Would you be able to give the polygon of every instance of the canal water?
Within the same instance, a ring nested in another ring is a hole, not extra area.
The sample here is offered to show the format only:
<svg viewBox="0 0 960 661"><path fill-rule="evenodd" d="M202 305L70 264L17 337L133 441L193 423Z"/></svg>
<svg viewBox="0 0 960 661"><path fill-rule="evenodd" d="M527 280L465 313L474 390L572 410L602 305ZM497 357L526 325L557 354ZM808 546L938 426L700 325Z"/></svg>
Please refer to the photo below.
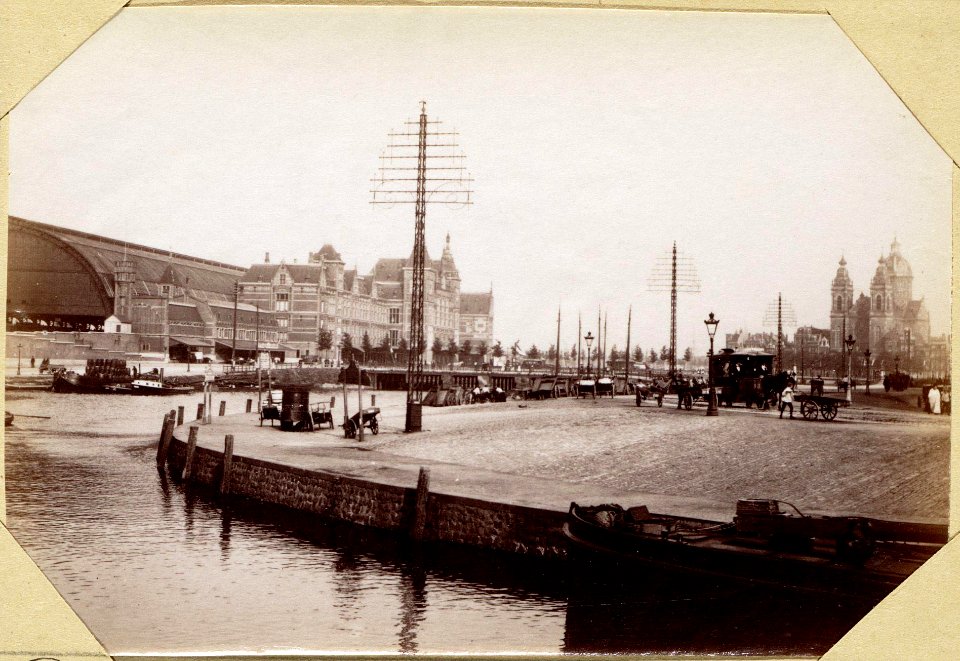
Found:
<svg viewBox="0 0 960 661"><path fill-rule="evenodd" d="M223 507L212 494L190 489L159 474L155 467L156 441L163 413L180 405L194 413L200 396L156 397L74 395L45 392L7 392L6 410L21 416L5 431L7 520L11 532L110 653L309 650L332 652L597 652L822 654L869 609L869 604L811 601L745 588L682 585L662 576L650 581L598 582L576 568L452 546L413 546L394 535L304 516L279 508L244 502ZM231 411L241 410L247 393L220 393Z"/></svg>

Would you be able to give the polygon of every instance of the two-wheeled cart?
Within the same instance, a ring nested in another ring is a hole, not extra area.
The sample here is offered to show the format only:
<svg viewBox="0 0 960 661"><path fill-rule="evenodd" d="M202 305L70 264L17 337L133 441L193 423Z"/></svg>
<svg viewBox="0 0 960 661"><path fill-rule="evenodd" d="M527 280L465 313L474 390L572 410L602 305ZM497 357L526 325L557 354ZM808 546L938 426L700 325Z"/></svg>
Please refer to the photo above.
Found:
<svg viewBox="0 0 960 661"><path fill-rule="evenodd" d="M356 437L361 425L364 427L369 428L374 435L379 434L379 424L377 417L380 413L380 407L368 407L356 413L343 424L345 437L351 439Z"/></svg>
<svg viewBox="0 0 960 661"><path fill-rule="evenodd" d="M849 406L849 402L845 399L842 399L820 395L815 395L803 393L798 393L794 396L796 401L800 406L800 412L803 418L807 420L815 420L819 416L824 420L831 421L835 419L840 408Z"/></svg>

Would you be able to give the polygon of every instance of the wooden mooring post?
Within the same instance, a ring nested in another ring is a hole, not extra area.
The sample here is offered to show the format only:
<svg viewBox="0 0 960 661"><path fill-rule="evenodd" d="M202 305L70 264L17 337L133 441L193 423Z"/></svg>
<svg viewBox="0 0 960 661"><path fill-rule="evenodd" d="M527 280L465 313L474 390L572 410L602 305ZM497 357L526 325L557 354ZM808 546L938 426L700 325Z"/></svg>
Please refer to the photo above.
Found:
<svg viewBox="0 0 960 661"><path fill-rule="evenodd" d="M252 409L253 400L248 398L246 401L246 413L251 413Z"/></svg>
<svg viewBox="0 0 960 661"><path fill-rule="evenodd" d="M428 468L420 467L416 492L415 509L414 518L411 533L411 537L416 540L421 540L424 538L427 516L427 504L429 496L429 489L430 473Z"/></svg>
<svg viewBox="0 0 960 661"><path fill-rule="evenodd" d="M220 401L219 412L219 416L222 416L221 417L225 415L226 407L226 403L225 399Z"/></svg>
<svg viewBox="0 0 960 661"><path fill-rule="evenodd" d="M190 426L189 431L188 444L187 448L184 468L182 474L182 479L187 482L191 476L196 449L198 432L198 426Z"/></svg>
<svg viewBox="0 0 960 661"><path fill-rule="evenodd" d="M184 421L184 406L177 406L177 426L181 426Z"/></svg>
<svg viewBox="0 0 960 661"><path fill-rule="evenodd" d="M198 420L202 421L203 420L205 404L201 402L202 403L198 403L197 407L197 411L196 420Z"/></svg>
<svg viewBox="0 0 960 661"><path fill-rule="evenodd" d="M164 416L162 428L158 443L158 448L156 460L158 470L162 472L167 459L170 442L172 437L175 420L168 414Z"/></svg>
<svg viewBox="0 0 960 661"><path fill-rule="evenodd" d="M220 495L228 495L230 491L230 483L232 464L232 459L234 443L234 436L229 434L225 436L224 443L223 466L223 473L220 488Z"/></svg>

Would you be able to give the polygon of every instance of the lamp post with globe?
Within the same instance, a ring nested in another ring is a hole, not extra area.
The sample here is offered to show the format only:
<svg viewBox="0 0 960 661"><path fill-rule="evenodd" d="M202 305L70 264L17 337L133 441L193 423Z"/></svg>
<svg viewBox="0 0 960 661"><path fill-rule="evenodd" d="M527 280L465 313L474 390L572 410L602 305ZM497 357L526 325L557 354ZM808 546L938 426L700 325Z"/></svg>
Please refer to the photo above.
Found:
<svg viewBox="0 0 960 661"><path fill-rule="evenodd" d="M852 361L852 352L856 341L850 333L847 338L843 341L848 353L847 378L847 387L846 398L847 402L852 402L852 381L851 377Z"/></svg>
<svg viewBox="0 0 960 661"><path fill-rule="evenodd" d="M708 404L706 414L708 416L718 416L718 405L716 392L712 377L712 360L714 353L714 338L719 320L715 317L713 312L710 312L708 318L704 322L706 326L710 341L710 345L708 363L708 381L709 387Z"/></svg>
<svg viewBox="0 0 960 661"><path fill-rule="evenodd" d="M591 378L591 348L594 338L589 330L587 334L584 338L587 348L588 361L587 366L587 378Z"/></svg>

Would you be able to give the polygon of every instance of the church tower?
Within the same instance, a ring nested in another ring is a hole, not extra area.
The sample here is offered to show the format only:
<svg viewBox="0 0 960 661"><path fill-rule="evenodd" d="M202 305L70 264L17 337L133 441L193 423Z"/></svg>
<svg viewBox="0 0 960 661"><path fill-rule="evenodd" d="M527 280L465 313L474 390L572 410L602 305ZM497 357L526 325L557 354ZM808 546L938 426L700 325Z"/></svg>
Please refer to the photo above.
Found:
<svg viewBox="0 0 960 661"><path fill-rule="evenodd" d="M848 334L852 332L853 283L846 268L846 259L842 256L834 279L831 286L831 311L830 315L831 331L831 339L830 343L831 349L838 350L842 344L844 329L846 325Z"/></svg>
<svg viewBox="0 0 960 661"><path fill-rule="evenodd" d="M875 274L871 280L870 291L871 304L870 321L870 344L877 352L889 349L885 345L887 336L894 324L894 289L889 267L890 258L880 256Z"/></svg>

